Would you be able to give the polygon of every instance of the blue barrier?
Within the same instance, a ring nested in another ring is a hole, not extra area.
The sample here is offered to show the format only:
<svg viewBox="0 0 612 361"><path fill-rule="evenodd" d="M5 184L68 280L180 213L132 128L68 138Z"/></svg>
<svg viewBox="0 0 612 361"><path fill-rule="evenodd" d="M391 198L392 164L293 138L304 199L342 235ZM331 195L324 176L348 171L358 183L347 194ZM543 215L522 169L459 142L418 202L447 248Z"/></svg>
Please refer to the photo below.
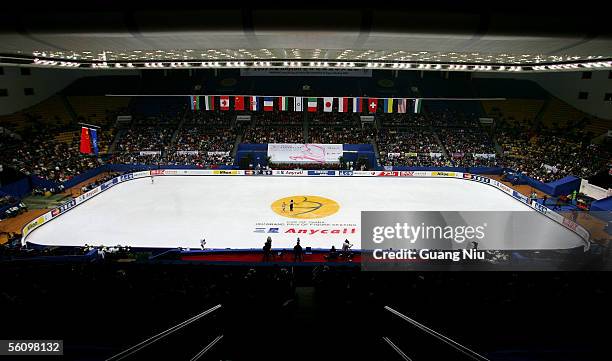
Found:
<svg viewBox="0 0 612 361"><path fill-rule="evenodd" d="M612 222L612 197L608 197L603 199L595 201L591 204L590 208L590 212L595 216L607 222Z"/></svg>
<svg viewBox="0 0 612 361"><path fill-rule="evenodd" d="M86 171L78 175L73 177L69 180L63 183L63 186L67 189L76 186L76 185L96 176L100 174L105 171L106 166L99 166L101 167L94 168Z"/></svg>
<svg viewBox="0 0 612 361"><path fill-rule="evenodd" d="M10 195L16 197L20 198L26 195L31 192L30 178L26 177L15 182L4 185L0 190L0 196L2 193Z"/></svg>
<svg viewBox="0 0 612 361"><path fill-rule="evenodd" d="M563 195L567 195L571 193L575 190L577 191L580 189L581 179L573 176L568 176L561 179L551 182L546 184L553 189L553 195L556 196Z"/></svg>

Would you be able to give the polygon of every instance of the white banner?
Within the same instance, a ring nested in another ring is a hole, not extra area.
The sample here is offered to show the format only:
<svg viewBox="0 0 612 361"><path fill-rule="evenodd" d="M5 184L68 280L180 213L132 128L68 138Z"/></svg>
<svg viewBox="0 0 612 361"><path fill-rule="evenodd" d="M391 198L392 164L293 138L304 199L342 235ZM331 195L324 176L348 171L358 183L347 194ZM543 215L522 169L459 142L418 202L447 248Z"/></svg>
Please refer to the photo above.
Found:
<svg viewBox="0 0 612 361"><path fill-rule="evenodd" d="M339 157L343 155L343 144L298 144L276 143L270 143L268 146L268 155L273 163L339 163Z"/></svg>

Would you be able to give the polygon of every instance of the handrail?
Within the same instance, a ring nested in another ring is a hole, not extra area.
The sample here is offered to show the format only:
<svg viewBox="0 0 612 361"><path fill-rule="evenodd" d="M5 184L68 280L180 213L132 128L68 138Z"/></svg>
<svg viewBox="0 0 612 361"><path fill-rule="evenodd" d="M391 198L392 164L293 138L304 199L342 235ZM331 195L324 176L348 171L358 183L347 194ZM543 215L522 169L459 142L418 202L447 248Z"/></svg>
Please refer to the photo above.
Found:
<svg viewBox="0 0 612 361"><path fill-rule="evenodd" d="M149 260L153 260L157 258L170 253L178 250L178 248L172 248L170 249L165 251L149 257Z"/></svg>
<svg viewBox="0 0 612 361"><path fill-rule="evenodd" d="M413 360L409 357L396 345L387 337L382 337L383 340L401 357L406 361L411 361Z"/></svg>
<svg viewBox="0 0 612 361"><path fill-rule="evenodd" d="M116 361L121 360L131 355L156 342L165 337L186 326L211 313L222 307L223 305L219 304L195 316L172 327L137 344L105 360L106 361Z"/></svg>
<svg viewBox="0 0 612 361"><path fill-rule="evenodd" d="M454 348L459 351L475 360L482 361L490 361L490 360L474 351L443 335L423 325L403 314L395 310L388 306L384 306L384 309L396 315L410 323L425 332L433 336Z"/></svg>
<svg viewBox="0 0 612 361"><path fill-rule="evenodd" d="M193 357L189 360L192 361L196 361L198 360L207 352L219 342L223 337L223 335L219 335Z"/></svg>

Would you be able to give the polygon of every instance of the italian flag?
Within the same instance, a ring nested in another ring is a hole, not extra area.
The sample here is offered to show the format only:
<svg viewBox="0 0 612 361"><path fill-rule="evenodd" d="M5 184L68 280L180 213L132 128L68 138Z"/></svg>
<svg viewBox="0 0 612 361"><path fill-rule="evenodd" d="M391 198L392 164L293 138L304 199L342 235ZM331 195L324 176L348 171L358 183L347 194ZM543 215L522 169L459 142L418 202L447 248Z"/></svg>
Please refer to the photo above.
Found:
<svg viewBox="0 0 612 361"><path fill-rule="evenodd" d="M205 96L205 109L208 110L214 110L214 96Z"/></svg>
<svg viewBox="0 0 612 361"><path fill-rule="evenodd" d="M279 97L279 109L282 111L287 111L289 107L289 98L287 97Z"/></svg>
<svg viewBox="0 0 612 361"><path fill-rule="evenodd" d="M308 98L307 108L308 112L316 112L317 110L317 98Z"/></svg>

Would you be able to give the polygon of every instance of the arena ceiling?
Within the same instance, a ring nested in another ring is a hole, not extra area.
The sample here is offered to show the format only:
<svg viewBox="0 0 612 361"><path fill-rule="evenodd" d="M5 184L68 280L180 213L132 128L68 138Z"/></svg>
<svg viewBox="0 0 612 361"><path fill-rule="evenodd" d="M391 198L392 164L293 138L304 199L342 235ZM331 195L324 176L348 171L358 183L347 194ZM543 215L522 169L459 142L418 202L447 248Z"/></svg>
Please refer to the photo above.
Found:
<svg viewBox="0 0 612 361"><path fill-rule="evenodd" d="M557 71L587 68L598 69L612 69L612 33L603 14L595 11L585 14L575 11L561 11L557 8L528 8L519 11L512 6L493 8L444 6L440 3L398 9L353 9L339 8L322 10L318 7L297 9L259 8L162 8L153 6L115 7L93 3L86 7L51 7L22 12L5 12L0 15L0 63L71 68L105 69L109 68L216 67L234 68L247 67L280 67L319 68L332 67L478 71Z"/></svg>

